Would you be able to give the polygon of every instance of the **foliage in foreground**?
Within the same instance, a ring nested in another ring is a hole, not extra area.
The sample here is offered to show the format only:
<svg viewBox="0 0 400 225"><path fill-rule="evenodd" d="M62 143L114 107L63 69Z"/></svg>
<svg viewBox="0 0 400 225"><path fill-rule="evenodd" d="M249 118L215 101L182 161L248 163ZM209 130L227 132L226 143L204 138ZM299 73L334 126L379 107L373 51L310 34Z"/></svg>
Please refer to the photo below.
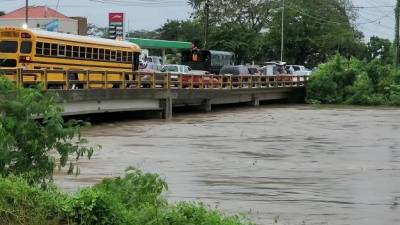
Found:
<svg viewBox="0 0 400 225"><path fill-rule="evenodd" d="M45 190L30 185L23 179L16 177L0 178L0 220L0 224L15 225L19 224L40 225L59 225L63 224L76 225L141 225L145 224L154 225L193 225L197 224L208 225L237 225L244 224L239 217L225 217L216 211L212 210L201 204L191 203L180 203L173 205L168 204L162 193L168 188L166 182L155 174L145 173L132 168L126 172L125 177L105 180L91 188L82 189L72 196L59 192L56 188L52 187Z"/></svg>
<svg viewBox="0 0 400 225"><path fill-rule="evenodd" d="M62 167L68 165L68 157L74 153L76 161L85 154L90 158L93 152L93 148L85 146L87 143L85 139L81 139L80 134L79 124L75 122L65 122L60 114L61 110L57 105L52 97L35 88L22 88L17 86L6 79L0 76L0 175L7 176L11 174L16 175L23 175L28 179L30 184L45 184L52 179L54 169L56 164L56 160L60 161L59 165ZM70 161L70 173L74 168L72 162ZM58 154L59 158L55 158L56 154L50 155L53 151Z"/></svg>
<svg viewBox="0 0 400 225"><path fill-rule="evenodd" d="M374 59L369 62L364 62L354 58L347 59L338 55L325 64L320 65L319 69L313 73L307 85L307 100L312 103L341 104L370 105L400 105L400 74L394 71L392 65L387 64L380 59Z"/></svg>

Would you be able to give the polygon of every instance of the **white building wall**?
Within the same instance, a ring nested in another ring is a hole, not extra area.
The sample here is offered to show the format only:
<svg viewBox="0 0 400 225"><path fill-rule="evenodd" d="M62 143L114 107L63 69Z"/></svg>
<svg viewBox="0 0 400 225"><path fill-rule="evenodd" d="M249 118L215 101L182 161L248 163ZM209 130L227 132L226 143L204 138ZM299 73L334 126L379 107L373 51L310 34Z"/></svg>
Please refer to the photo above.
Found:
<svg viewBox="0 0 400 225"><path fill-rule="evenodd" d="M77 20L69 19L59 19L58 18L59 22L58 32L64 33L77 34L78 34L78 22ZM25 23L25 19L7 19L5 18L1 19L0 17L0 27L8 26L21 27ZM28 23L28 27L31 28L43 28L47 24L56 19L47 18L49 19L29 19Z"/></svg>

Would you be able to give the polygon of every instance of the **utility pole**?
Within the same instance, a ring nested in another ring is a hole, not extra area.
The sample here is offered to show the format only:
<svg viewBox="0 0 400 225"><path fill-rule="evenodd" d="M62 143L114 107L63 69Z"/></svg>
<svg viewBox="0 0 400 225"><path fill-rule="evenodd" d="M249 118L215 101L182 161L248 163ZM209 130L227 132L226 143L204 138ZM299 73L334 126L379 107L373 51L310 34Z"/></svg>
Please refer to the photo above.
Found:
<svg viewBox="0 0 400 225"><path fill-rule="evenodd" d="M397 72L399 61L400 52L399 49L399 35L400 15L400 0L397 0L397 2L395 10L395 37L394 41L395 49L395 56L394 63L395 69Z"/></svg>
<svg viewBox="0 0 400 225"><path fill-rule="evenodd" d="M28 0L26 0L26 4L25 17L25 23L27 27L28 25L28 9L29 3L28 5Z"/></svg>
<svg viewBox="0 0 400 225"><path fill-rule="evenodd" d="M205 18L205 26L204 30L205 28L204 35L204 49L208 50L208 42L207 44L208 38L209 22L209 9L210 3L209 5L209 0L206 0L204 8Z"/></svg>
<svg viewBox="0 0 400 225"><path fill-rule="evenodd" d="M284 20L285 4L285 0L282 0L282 16L281 20L282 18L281 29L281 60L279 61L283 62L284 58ZM400 0L397 0L399 1L400 1Z"/></svg>

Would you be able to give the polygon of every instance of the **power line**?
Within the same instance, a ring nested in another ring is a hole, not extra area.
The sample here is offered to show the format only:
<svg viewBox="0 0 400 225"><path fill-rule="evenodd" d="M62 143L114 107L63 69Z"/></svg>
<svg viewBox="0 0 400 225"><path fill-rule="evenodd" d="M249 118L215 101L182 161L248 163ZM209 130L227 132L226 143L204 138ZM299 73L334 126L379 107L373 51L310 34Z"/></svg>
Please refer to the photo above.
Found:
<svg viewBox="0 0 400 225"><path fill-rule="evenodd" d="M117 0L88 0L91 2L119 6L129 6L148 7L172 7L181 6L185 4L187 3L181 1L167 0L163 1L159 0L150 1L152 2L141 0L127 1Z"/></svg>

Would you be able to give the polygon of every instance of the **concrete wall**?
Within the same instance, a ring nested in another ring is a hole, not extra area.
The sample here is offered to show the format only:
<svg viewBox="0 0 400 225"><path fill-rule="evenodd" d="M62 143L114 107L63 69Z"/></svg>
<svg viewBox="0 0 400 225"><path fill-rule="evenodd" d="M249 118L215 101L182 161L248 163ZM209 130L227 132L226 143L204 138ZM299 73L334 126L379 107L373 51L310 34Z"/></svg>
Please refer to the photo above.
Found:
<svg viewBox="0 0 400 225"><path fill-rule="evenodd" d="M58 32L74 34L78 34L78 21L73 19L58 19L59 21L59 25ZM22 26L25 22L25 18L19 19L7 19L5 18L1 19L0 17L0 27L7 26L22 27ZM41 28L43 27L50 22L54 20L54 19L49 18L47 19L29 19L28 23L28 27L31 28L36 28L40 27Z"/></svg>
<svg viewBox="0 0 400 225"><path fill-rule="evenodd" d="M69 17L72 19L77 20L78 24L78 35L81 35L86 36L87 34L88 25L87 18L85 17Z"/></svg>

